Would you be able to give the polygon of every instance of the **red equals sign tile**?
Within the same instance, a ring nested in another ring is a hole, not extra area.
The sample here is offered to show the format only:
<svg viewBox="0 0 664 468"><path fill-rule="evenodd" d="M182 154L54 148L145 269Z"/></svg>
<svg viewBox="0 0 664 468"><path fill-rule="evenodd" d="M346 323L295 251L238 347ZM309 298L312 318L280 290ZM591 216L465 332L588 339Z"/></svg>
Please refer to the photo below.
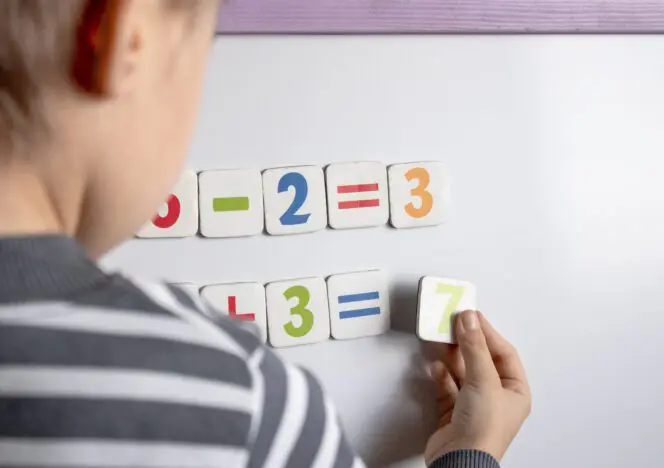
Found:
<svg viewBox="0 0 664 468"><path fill-rule="evenodd" d="M337 193L340 194L365 193L379 191L379 184L360 184L356 185L341 185L337 187ZM338 203L338 208L341 210L347 209L368 208L380 206L380 200L376 198L377 199L370 199L354 200L342 201Z"/></svg>

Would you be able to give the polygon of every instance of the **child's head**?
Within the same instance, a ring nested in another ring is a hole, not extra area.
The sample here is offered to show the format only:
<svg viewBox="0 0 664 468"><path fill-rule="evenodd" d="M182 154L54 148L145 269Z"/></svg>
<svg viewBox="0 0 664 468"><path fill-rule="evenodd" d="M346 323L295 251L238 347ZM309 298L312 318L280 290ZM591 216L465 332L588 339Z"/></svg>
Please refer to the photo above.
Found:
<svg viewBox="0 0 664 468"><path fill-rule="evenodd" d="M61 231L77 236L92 255L99 255L131 235L152 214L177 178L186 155L194 124L209 49L217 16L217 0L0 0L0 235ZM90 60L89 53L96 50L97 60Z"/></svg>

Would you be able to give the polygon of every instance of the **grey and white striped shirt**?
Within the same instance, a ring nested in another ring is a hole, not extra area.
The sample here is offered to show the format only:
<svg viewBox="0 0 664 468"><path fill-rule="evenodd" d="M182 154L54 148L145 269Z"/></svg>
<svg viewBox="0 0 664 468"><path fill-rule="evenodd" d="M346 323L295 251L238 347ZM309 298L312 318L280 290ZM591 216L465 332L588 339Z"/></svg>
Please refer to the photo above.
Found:
<svg viewBox="0 0 664 468"><path fill-rule="evenodd" d="M363 468L344 436L335 409L311 374L285 363L263 345L253 332L211 311L197 298L174 286L155 284L104 273L72 239L56 236L0 239L0 468L106 468L129 467L143 468L270 467ZM498 464L489 454L473 451L459 451L443 455L430 468L498 468Z"/></svg>
<svg viewBox="0 0 664 468"><path fill-rule="evenodd" d="M310 467L362 468L343 435L335 410L311 375L280 360L251 332L224 318L214 318L198 299L173 286L153 284L107 275L88 259L74 241L60 236L0 240L0 467Z"/></svg>

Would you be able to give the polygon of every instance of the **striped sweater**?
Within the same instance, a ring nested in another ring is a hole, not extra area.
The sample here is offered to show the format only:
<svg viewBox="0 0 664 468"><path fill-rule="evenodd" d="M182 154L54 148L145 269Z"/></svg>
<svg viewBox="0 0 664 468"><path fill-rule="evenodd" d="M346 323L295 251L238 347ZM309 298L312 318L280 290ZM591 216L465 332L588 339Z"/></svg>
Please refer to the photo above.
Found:
<svg viewBox="0 0 664 468"><path fill-rule="evenodd" d="M72 239L54 236L0 239L0 467L224 467L305 467L360 468L364 466L345 439L333 406L311 374L281 361L250 329L211 311L199 298L171 285L155 284L104 273ZM498 466L488 455L475 452L460 452L447 455L433 465L446 468Z"/></svg>

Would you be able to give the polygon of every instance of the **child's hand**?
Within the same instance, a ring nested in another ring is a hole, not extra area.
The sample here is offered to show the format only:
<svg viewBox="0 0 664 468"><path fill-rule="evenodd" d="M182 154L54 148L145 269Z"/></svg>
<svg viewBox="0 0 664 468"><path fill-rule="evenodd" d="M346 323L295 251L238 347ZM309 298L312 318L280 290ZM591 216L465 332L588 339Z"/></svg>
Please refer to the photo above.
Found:
<svg viewBox="0 0 664 468"><path fill-rule="evenodd" d="M426 447L425 456L428 465L447 452L463 449L472 449L487 452L500 461L530 412L531 406L531 395L524 368L514 347L493 328L482 314L472 311L466 311L458 317L455 323L456 337L460 347L450 347L446 357L448 368L441 362L434 363L431 372L436 384L437 401L440 419L438 431L431 437Z"/></svg>

